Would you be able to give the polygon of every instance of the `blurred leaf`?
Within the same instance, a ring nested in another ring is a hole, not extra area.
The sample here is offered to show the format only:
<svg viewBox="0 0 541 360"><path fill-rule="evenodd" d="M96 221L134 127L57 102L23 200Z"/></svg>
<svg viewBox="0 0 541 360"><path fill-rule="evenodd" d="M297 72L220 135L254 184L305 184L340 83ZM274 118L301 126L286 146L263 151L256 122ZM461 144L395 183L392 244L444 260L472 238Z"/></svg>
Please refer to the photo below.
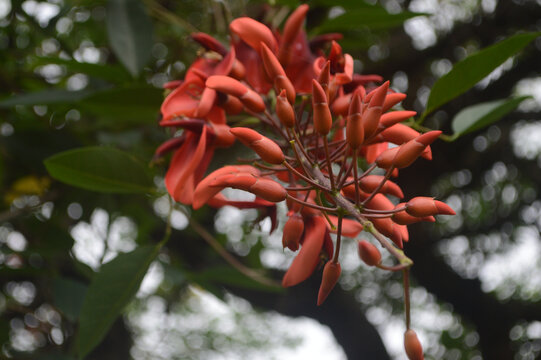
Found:
<svg viewBox="0 0 541 360"><path fill-rule="evenodd" d="M133 76L137 76L142 68L149 60L153 43L152 24L150 19L141 1L137 0L109 0L107 10L107 30L110 44L115 54L120 61Z"/></svg>
<svg viewBox="0 0 541 360"><path fill-rule="evenodd" d="M493 123L515 109L521 102L530 97L528 96L523 96L521 97L492 101L478 104L465 108L458 113L452 120L453 137L457 138L462 135L481 129Z"/></svg>
<svg viewBox="0 0 541 360"><path fill-rule="evenodd" d="M423 118L437 108L463 93L479 82L510 57L516 54L520 51L533 40L541 34L541 33L524 33L515 35L477 52L471 55L454 65L450 72L441 77L434 85L430 93L427 103L426 109L422 116Z"/></svg>
<svg viewBox="0 0 541 360"><path fill-rule="evenodd" d="M94 191L110 193L145 193L152 192L152 183L147 175L145 167L133 156L125 152L113 148L101 147L85 147L71 150L56 154L48 158L44 162L49 173L53 178L74 186Z"/></svg>
<svg viewBox="0 0 541 360"><path fill-rule="evenodd" d="M163 90L147 85L139 85L135 86L116 88L97 92L86 98L79 103L81 107L98 115L104 119L101 120L108 121L114 119L115 122L130 122L141 121L151 123L155 121L161 104L163 100Z"/></svg>
<svg viewBox="0 0 541 360"><path fill-rule="evenodd" d="M82 73L92 77L99 78L115 83L122 83L130 80L130 74L122 67L115 65L108 64L106 65L80 62L75 60L71 60L53 57L36 57L33 61L34 67L50 64L55 64L65 66L68 71L74 73Z"/></svg>
<svg viewBox="0 0 541 360"><path fill-rule="evenodd" d="M404 21L417 16L421 16L425 14L406 12L402 12L394 14L388 13L384 8L377 6L371 6L358 9L353 9L349 10L343 14L331 19L328 19L314 30L316 33L335 32L345 31L359 29L359 27L364 27L373 30L382 30L402 25Z"/></svg>
<svg viewBox="0 0 541 360"><path fill-rule="evenodd" d="M131 252L118 255L115 259L103 265L100 271L94 277L87 291L81 310L78 344L78 350L80 358L84 358L92 349L100 343L117 317L136 293L151 263L157 255L161 246L159 244L152 246L142 246Z"/></svg>
<svg viewBox="0 0 541 360"><path fill-rule="evenodd" d="M62 312L69 320L74 321L78 319L83 302L86 293L87 287L86 285L78 281L60 277L53 280L53 294L55 306L62 311Z"/></svg>
<svg viewBox="0 0 541 360"><path fill-rule="evenodd" d="M38 91L24 94L16 95L7 98L0 101L0 108L6 108L18 105L44 105L62 103L71 103L76 102L88 96L94 92L93 90L85 90L73 91L57 89L48 89L46 90Z"/></svg>
<svg viewBox="0 0 541 360"><path fill-rule="evenodd" d="M207 268L203 271L195 274L193 276L197 282L204 284L204 283L221 284L237 287L261 291L276 292L281 292L285 290L280 286L275 287L266 285L256 281L249 277L241 273L237 270L230 266L216 266L211 268Z"/></svg>
<svg viewBox="0 0 541 360"><path fill-rule="evenodd" d="M57 353L49 353L51 354L46 354L40 355L36 358L34 359L39 360L76 360L76 358L65 354Z"/></svg>

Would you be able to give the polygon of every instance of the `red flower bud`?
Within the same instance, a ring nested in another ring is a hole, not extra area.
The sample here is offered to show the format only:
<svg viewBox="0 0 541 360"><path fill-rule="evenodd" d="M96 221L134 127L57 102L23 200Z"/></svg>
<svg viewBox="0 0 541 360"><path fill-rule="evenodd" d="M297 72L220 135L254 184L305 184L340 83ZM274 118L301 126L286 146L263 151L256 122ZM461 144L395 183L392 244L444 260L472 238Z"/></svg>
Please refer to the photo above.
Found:
<svg viewBox="0 0 541 360"><path fill-rule="evenodd" d="M230 130L232 134L236 136L241 142L253 150L265 161L272 164L281 164L285 159L284 155L280 147L272 140L260 134L256 131L249 128L237 127Z"/></svg>
<svg viewBox="0 0 541 360"><path fill-rule="evenodd" d="M367 139L374 135L378 128L380 119L382 112L380 106L372 107L368 106L366 110L363 113L362 121L364 129L365 137Z"/></svg>
<svg viewBox="0 0 541 360"><path fill-rule="evenodd" d="M268 47L263 43L261 43L260 51L260 55L263 61L264 67L266 72L269 77L274 83L274 86L277 93L285 89L287 94L288 101L292 104L295 102L296 93L293 85L287 76L282 66L276 57Z"/></svg>
<svg viewBox="0 0 541 360"><path fill-rule="evenodd" d="M424 358L422 346L416 334L412 329L408 329L404 335L404 344L405 350L409 360L424 360Z"/></svg>
<svg viewBox="0 0 541 360"><path fill-rule="evenodd" d="M361 146L364 140L364 128L362 122L361 104L361 100L359 95L356 91L352 99L349 109L346 126L346 139L350 147L355 150L360 146Z"/></svg>
<svg viewBox="0 0 541 360"><path fill-rule="evenodd" d="M399 149L399 147L394 147L383 151L376 159L375 161L377 165L381 168L387 169L393 165L393 161Z"/></svg>
<svg viewBox="0 0 541 360"><path fill-rule="evenodd" d="M368 193L373 192L385 178L384 176L376 175L367 175L360 179L359 183L360 189ZM404 196L402 191L400 187L395 183L389 180L387 180L384 184L379 191L380 193L389 194L395 196L399 198L403 198Z"/></svg>
<svg viewBox="0 0 541 360"><path fill-rule="evenodd" d="M440 201L435 200L429 197L415 197L409 201L406 205L406 212L413 216L419 217L423 217L435 215L439 214L446 215L454 215L456 214L454 210L446 204Z"/></svg>
<svg viewBox="0 0 541 360"><path fill-rule="evenodd" d="M312 81L312 93L313 115L314 127L316 132L321 135L324 136L328 134L331 128L332 124L332 117L327 101L326 93L318 82L314 78Z"/></svg>
<svg viewBox="0 0 541 360"><path fill-rule="evenodd" d="M247 173L239 173L237 174L229 174L221 176L217 178L209 184L212 187L220 187L218 188L230 187L246 191L254 194L259 197L272 202L279 202L285 200L287 192L282 185L273 180L264 178L259 178Z"/></svg>
<svg viewBox="0 0 541 360"><path fill-rule="evenodd" d="M393 161L393 165L398 169L407 167L413 163L423 152L426 148L429 145L438 138L442 131L430 131L400 146L398 151Z"/></svg>
<svg viewBox="0 0 541 360"><path fill-rule="evenodd" d="M386 112L392 108L395 105L402 101L406 98L406 94L400 93L389 93L391 94L387 94L387 95L384 102L382 106L382 112Z"/></svg>
<svg viewBox="0 0 541 360"><path fill-rule="evenodd" d="M300 240L304 231L304 221L301 215L297 213L292 213L284 226L283 231L282 243L284 248L286 247L293 251L297 251L299 247Z"/></svg>
<svg viewBox="0 0 541 360"><path fill-rule="evenodd" d="M250 110L256 112L260 112L264 111L266 107L260 95L254 91L248 88L243 84L237 80L227 76L219 75L214 75L207 78L205 85L209 88L231 95L238 97L241 102Z"/></svg>
<svg viewBox="0 0 541 360"><path fill-rule="evenodd" d="M297 36L301 30L307 12L309 8L309 6L305 4L298 6L295 11L293 11L286 21L285 23L278 54L278 58L282 64L287 65L290 60L290 55L293 53L290 48Z"/></svg>
<svg viewBox="0 0 541 360"><path fill-rule="evenodd" d="M339 263L335 263L331 260L326 263L323 271L322 280L319 291L318 296L317 305L320 306L325 300L336 284L340 276L341 272L341 267Z"/></svg>
<svg viewBox="0 0 541 360"><path fill-rule="evenodd" d="M381 254L377 248L371 243L365 240L360 240L358 243L358 252L359 256L367 265L371 266L375 266L381 262Z"/></svg>
<svg viewBox="0 0 541 360"><path fill-rule="evenodd" d="M206 203L214 196L219 193L222 189L211 185L215 179L226 174L245 173L251 174L258 177L260 173L259 169L249 165L238 165L236 166L226 166L215 170L198 183L194 191L194 197L192 205L193 209L196 210L203 206Z"/></svg>
<svg viewBox="0 0 541 360"><path fill-rule="evenodd" d="M290 103L286 97L286 90L282 90L278 97L276 99L276 113L279 119L283 125L289 128L294 127L296 119L295 113L293 108Z"/></svg>
<svg viewBox="0 0 541 360"><path fill-rule="evenodd" d="M277 43L271 30L263 24L251 18L246 17L242 17L234 20L230 23L229 27L232 32L236 34L246 43L255 50L259 52L261 42L265 43L272 51L276 51L277 47Z"/></svg>
<svg viewBox="0 0 541 360"><path fill-rule="evenodd" d="M383 114L380 118L380 125L384 127L384 128L388 128L392 126L393 125L408 119L414 116L418 113L414 111L391 111L393 112L388 112ZM394 94L390 94L388 96L392 95Z"/></svg>

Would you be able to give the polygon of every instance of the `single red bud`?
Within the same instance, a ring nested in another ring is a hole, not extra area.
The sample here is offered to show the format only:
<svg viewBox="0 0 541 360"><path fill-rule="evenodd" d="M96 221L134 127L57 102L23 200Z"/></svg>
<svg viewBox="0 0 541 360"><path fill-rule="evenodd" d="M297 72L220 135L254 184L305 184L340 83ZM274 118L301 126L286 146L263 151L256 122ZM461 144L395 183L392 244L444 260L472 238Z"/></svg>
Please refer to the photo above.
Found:
<svg viewBox="0 0 541 360"><path fill-rule="evenodd" d="M389 81L387 81L371 92L371 95L373 92L373 95L368 99L367 97L366 101L369 101L369 107L382 107L384 103L387 93L389 86Z"/></svg>
<svg viewBox="0 0 541 360"><path fill-rule="evenodd" d="M241 102L250 110L256 112L260 112L264 111L266 107L264 102L260 95L247 87L239 81L228 76L218 75L214 75L207 78L205 85L209 88L231 95L238 97Z"/></svg>
<svg viewBox="0 0 541 360"><path fill-rule="evenodd" d="M359 240L358 243L358 252L359 256L367 265L371 266L375 266L381 262L381 254L377 248L371 243L365 240Z"/></svg>
<svg viewBox="0 0 541 360"><path fill-rule="evenodd" d="M362 121L364 129L365 138L368 139L375 134L378 128L380 119L382 112L380 106L368 106L365 111L363 111Z"/></svg>
<svg viewBox="0 0 541 360"><path fill-rule="evenodd" d="M420 133L408 126L401 124L395 124L385 129L374 138L384 142L390 142L399 145L403 144L420 136ZM429 160L431 160L431 154L430 147L426 146L420 155ZM381 121L380 123L380 129L382 126ZM384 114L382 117L383 119L383 116L388 114Z"/></svg>
<svg viewBox="0 0 541 360"><path fill-rule="evenodd" d="M209 186L222 188L229 187L246 191L252 193L265 200L273 202L279 202L285 200L287 192L282 185L273 180L264 178L259 178L247 173L240 173L236 174L229 174L221 176L217 178L209 184Z"/></svg>
<svg viewBox="0 0 541 360"><path fill-rule="evenodd" d="M263 43L261 43L260 51L260 55L266 72L269 78L273 81L276 92L279 92L284 89L286 90L288 100L292 105L295 101L296 93L293 85L287 76L282 66L279 61L269 48Z"/></svg>
<svg viewBox="0 0 541 360"><path fill-rule="evenodd" d="M318 76L317 80L322 87L326 94L328 100L329 96L330 75L330 61L326 61L325 65L324 66Z"/></svg>
<svg viewBox="0 0 541 360"><path fill-rule="evenodd" d="M291 47L294 41L301 30L303 23L309 8L309 6L305 4L298 6L295 11L293 11L286 21L284 27L283 32L280 43L280 47L278 53L278 58L282 64L286 65L289 63L290 57L293 52Z"/></svg>
<svg viewBox="0 0 541 360"><path fill-rule="evenodd" d="M235 166L229 165L213 171L198 183L194 191L194 196L192 206L195 211L201 207L215 195L219 193L222 189L210 185L217 178L227 174L246 173L256 176L260 176L260 170L250 165L237 165Z"/></svg>
<svg viewBox="0 0 541 360"><path fill-rule="evenodd" d="M304 221L302 217L299 213L292 213L287 221L284 226L283 231L282 243L284 248L286 247L293 251L297 251L299 247L300 240L304 231Z"/></svg>
<svg viewBox="0 0 541 360"><path fill-rule="evenodd" d="M404 344L405 350L409 360L424 360L424 358L422 346L418 338L416 333L412 329L408 329L404 335Z"/></svg>
<svg viewBox="0 0 541 360"><path fill-rule="evenodd" d="M428 145L429 145L439 137L442 131L430 131L415 138L400 146L398 151L393 161L393 165L398 169L407 167L413 163L423 152Z"/></svg>
<svg viewBox="0 0 541 360"><path fill-rule="evenodd" d="M288 128L292 128L295 124L296 118L294 110L292 106L286 97L286 90L282 90L278 97L276 99L276 113L278 117L282 124Z"/></svg>
<svg viewBox="0 0 541 360"><path fill-rule="evenodd" d="M261 42L265 43L272 51L276 51L277 47L277 42L271 30L263 24L251 18L245 17L241 17L232 21L229 26L230 30L237 35L246 43L255 50L259 52Z"/></svg>
<svg viewBox="0 0 541 360"><path fill-rule="evenodd" d="M383 114L380 118L380 125L384 127L384 128L388 128L398 123L406 120L416 115L418 113L414 111L408 111L402 110L404 111L397 111L387 112ZM390 94L387 96L389 96L394 94Z"/></svg>
<svg viewBox="0 0 541 360"><path fill-rule="evenodd" d="M326 93L318 82L314 78L312 81L312 93L313 115L314 127L316 132L321 135L324 136L328 134L331 128L332 124L332 117L327 101Z"/></svg>
<svg viewBox="0 0 541 360"><path fill-rule="evenodd" d="M387 95L384 102L382 106L382 112L386 112L392 108L395 105L402 101L406 98L406 94L400 93L389 93L391 94L387 94Z"/></svg>
<svg viewBox="0 0 541 360"><path fill-rule="evenodd" d="M339 263L335 263L330 259L326 264L323 271L322 280L319 291L318 296L317 305L319 306L323 303L330 293L336 284L340 276L341 272L341 267Z"/></svg>
<svg viewBox="0 0 541 360"><path fill-rule="evenodd" d="M360 189L368 193L373 192L380 184L385 178L384 176L376 175L367 175L360 179L359 183ZM399 198L403 198L404 196L402 191L400 187L395 183L389 180L387 180L384 184L379 191L380 193L389 194L395 196Z"/></svg>
<svg viewBox="0 0 541 360"><path fill-rule="evenodd" d="M441 214L442 215L454 215L456 214L454 210L446 204L442 202L429 197L415 197L409 201L406 205L406 209L407 213L413 216L419 217L423 217Z"/></svg>
<svg viewBox="0 0 541 360"><path fill-rule="evenodd" d="M240 127L230 129L232 134L236 137L245 145L249 147L253 150L265 161L272 164L282 164L285 159L284 155L280 147L272 140L260 134L253 129Z"/></svg>
<svg viewBox="0 0 541 360"><path fill-rule="evenodd" d="M390 168L393 164L393 161L399 149L399 147L394 147L388 149L384 151L377 157L375 161L378 167L386 169Z"/></svg>
<svg viewBox="0 0 541 360"><path fill-rule="evenodd" d="M352 99L349 109L346 126L346 140L351 148L355 150L361 146L364 140L364 128L362 122L361 103L361 99L358 93L356 91Z"/></svg>

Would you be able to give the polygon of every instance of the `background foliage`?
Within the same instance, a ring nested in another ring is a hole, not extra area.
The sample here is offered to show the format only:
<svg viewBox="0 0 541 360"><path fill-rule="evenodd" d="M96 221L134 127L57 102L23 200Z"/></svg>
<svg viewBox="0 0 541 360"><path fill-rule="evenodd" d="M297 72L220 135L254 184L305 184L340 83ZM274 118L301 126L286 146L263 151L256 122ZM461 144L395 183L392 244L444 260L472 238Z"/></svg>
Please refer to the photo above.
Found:
<svg viewBox="0 0 541 360"><path fill-rule="evenodd" d="M156 124L165 81L179 79L200 50L187 36L193 31L209 32L226 43L228 21L245 14L278 27L298 1L161 1L148 0L68 1L0 0L0 296L2 357L48 359L161 359L246 358L256 356L284 358L284 352L302 342L302 334L272 313L312 318L328 326L343 350L331 349L339 357L377 359L403 358L401 341L403 329L400 278L359 265L353 241L344 253L342 282L320 309L314 303L321 274L287 292L273 286L270 279L279 279L291 256L280 251L280 233L269 236L254 212L214 211L208 208L192 213L186 208L171 206L163 187L164 163L152 161L154 149L168 137ZM434 162L420 162L403 172L399 181L407 195L437 196L457 210L458 215L435 225L414 225L405 251L414 259L413 325L420 334L429 359L535 359L541 351L540 200L541 81L539 61L541 4L533 0L424 0L341 1L311 0L307 23L309 36L332 31L344 32L343 49L355 56L357 72L380 74L408 96L403 105L423 115L413 127L440 129L448 136L433 147ZM217 157L216 164L235 157L235 149ZM224 300L221 304L206 292Z"/></svg>

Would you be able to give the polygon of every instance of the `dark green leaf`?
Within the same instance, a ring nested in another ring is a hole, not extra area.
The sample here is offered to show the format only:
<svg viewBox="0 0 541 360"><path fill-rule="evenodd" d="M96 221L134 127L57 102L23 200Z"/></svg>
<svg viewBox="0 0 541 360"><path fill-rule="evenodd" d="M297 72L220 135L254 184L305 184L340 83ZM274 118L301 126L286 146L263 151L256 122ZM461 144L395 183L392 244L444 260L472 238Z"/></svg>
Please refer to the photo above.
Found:
<svg viewBox="0 0 541 360"><path fill-rule="evenodd" d="M463 109L452 119L452 128L454 132L454 137L456 138L460 136L483 128L493 123L515 109L521 102L530 96L524 96L510 99L504 99L477 104Z"/></svg>
<svg viewBox="0 0 541 360"><path fill-rule="evenodd" d="M524 47L541 34L541 33L523 33L508 38L467 57L454 65L450 72L440 78L434 85L431 91L427 102L427 106L423 117L430 113L439 107L471 88L509 58L521 51Z"/></svg>
<svg viewBox="0 0 541 360"><path fill-rule="evenodd" d="M0 108L12 107L18 105L45 105L61 103L71 103L76 102L88 96L94 92L91 90L86 90L72 91L56 89L50 89L46 90L11 96L0 101Z"/></svg>
<svg viewBox="0 0 541 360"><path fill-rule="evenodd" d="M130 80L130 76L125 69L119 66L109 64L105 65L99 64L85 63L77 61L52 57L38 57L32 60L35 67L50 64L55 64L65 66L68 71L74 73L82 73L92 77L99 78L116 83L121 83Z"/></svg>
<svg viewBox="0 0 541 360"><path fill-rule="evenodd" d="M53 290L54 302L57 308L61 310L64 315L71 321L76 321L78 318L86 292L87 286L81 282L65 278L56 278L53 282Z"/></svg>
<svg viewBox="0 0 541 360"><path fill-rule="evenodd" d="M192 280L203 283L220 284L249 289L255 289L260 291L277 292L283 291L283 288L279 286L274 287L260 283L241 273L237 270L229 266L215 266L217 267L208 268L201 272L195 274Z"/></svg>
<svg viewBox="0 0 541 360"><path fill-rule="evenodd" d="M137 292L150 264L158 254L160 246L142 246L131 252L119 255L110 262L102 266L101 270L94 277L88 289L81 309L78 347L79 357L84 358L94 347L99 344L117 317Z"/></svg>
<svg viewBox="0 0 541 360"><path fill-rule="evenodd" d="M315 33L319 33L354 30L364 27L373 30L381 30L399 26L405 21L413 17L423 15L418 13L404 12L393 14L388 13L384 8L375 6L367 7L366 8L349 10L343 14L331 19L328 19L315 29Z"/></svg>
<svg viewBox="0 0 541 360"><path fill-rule="evenodd" d="M152 184L143 165L137 159L125 152L113 148L101 147L87 147L67 151L54 155L43 161L49 173L53 178L74 186L94 191L110 193L147 193L152 191Z"/></svg>
<svg viewBox="0 0 541 360"><path fill-rule="evenodd" d="M146 85L142 86L137 86L125 87L105 90L96 93L84 99L78 104L83 108L100 116L101 119L106 121L137 122L153 123L159 112L160 105L163 100L163 90Z"/></svg>
<svg viewBox="0 0 541 360"><path fill-rule="evenodd" d="M107 11L107 29L110 44L115 54L120 61L133 76L137 76L142 68L149 60L153 43L152 34L152 23L141 1L139 0L109 0Z"/></svg>

